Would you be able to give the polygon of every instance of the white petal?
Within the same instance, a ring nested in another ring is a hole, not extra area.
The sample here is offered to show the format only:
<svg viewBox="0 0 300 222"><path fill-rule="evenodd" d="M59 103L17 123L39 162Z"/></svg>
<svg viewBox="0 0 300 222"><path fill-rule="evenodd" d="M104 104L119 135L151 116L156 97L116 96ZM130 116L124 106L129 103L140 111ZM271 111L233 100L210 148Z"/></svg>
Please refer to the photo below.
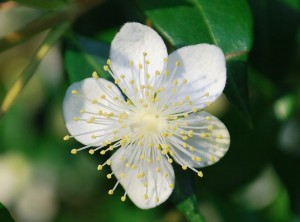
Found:
<svg viewBox="0 0 300 222"><path fill-rule="evenodd" d="M147 26L137 23L126 23L117 34L113 40L111 45L110 56L112 63L111 67L114 74L120 77L121 73L125 75L124 79L129 86L129 80L134 80L137 82L141 81L141 84L145 84L145 74L149 73L151 77L149 81L153 82L155 71L162 71L164 64L164 58L167 58L168 56L166 47L162 39L154 30ZM147 59L150 63L147 68L147 72L144 69L145 64L144 63ZM141 71L141 75L139 75L139 63L144 67ZM121 80L120 86L125 88L125 84ZM130 61L133 61L133 65L131 69L130 65ZM144 52L148 53L144 60Z"/></svg>
<svg viewBox="0 0 300 222"><path fill-rule="evenodd" d="M120 148L112 157L112 163L111 167L114 174L120 182L129 197L135 205L142 209L147 209L152 208L160 204L165 201L169 197L172 192L174 184L174 172L172 167L163 156L160 161L156 161L158 160L154 158L152 163L148 163L147 159L143 160L140 159L140 154L143 148L132 145L125 148ZM153 156L161 156L160 151L152 147L151 151ZM156 171L157 167L161 168L160 169L160 173ZM139 178L140 173L144 173L144 176ZM133 163L136 167L135 169L131 168ZM145 187L145 182L147 183L147 187ZM147 194L147 198L145 198L145 194ZM167 172L168 176L165 175ZM149 148L145 148L149 150ZM156 198L160 198L157 200Z"/></svg>
<svg viewBox="0 0 300 222"><path fill-rule="evenodd" d="M193 130L191 138L189 135L187 140L183 140L181 137L175 136L169 138L169 142L175 153L174 160L179 163L192 167L198 168L207 166L215 163L221 159L226 153L229 147L230 143L230 136L228 131L226 127L222 122L212 115L204 111L197 114L192 114L184 120L177 120L180 121L184 121L188 123L188 126L182 126L178 130L179 132L183 130L187 132L190 130ZM185 142L187 145L185 148L183 145ZM199 162L199 156L202 159Z"/></svg>
<svg viewBox="0 0 300 222"><path fill-rule="evenodd" d="M97 119L94 123L89 123L82 120L87 120L93 117L98 118L102 117L97 113L101 110L105 112L112 112L112 110L122 111L118 105L116 101L111 98L112 95L118 96L123 101L123 97L118 89L115 85L104 79L87 78L82 81L72 84L68 89L65 96L63 103L63 113L67 128L70 134L74 136L76 134L75 139L84 144L87 145L93 144L98 145L102 142L104 137L106 133L110 132L112 128L117 127L114 121L106 121L105 124L99 124L101 121L101 119ZM95 140L90 137L93 135L103 135ZM94 105L91 101L95 99L99 102ZM107 100L99 98L103 95L105 95ZM74 118L79 118L80 120L75 121ZM110 85L111 89L107 88L108 85ZM77 135L79 134L85 134L83 135Z"/></svg>
<svg viewBox="0 0 300 222"><path fill-rule="evenodd" d="M219 48L213 45L205 44L197 44L199 45L187 46L179 49L170 54L167 68L171 74L174 69L177 60L180 64L175 73L173 80L176 79L181 83L185 78L188 82L178 91L174 99L169 101L169 103L182 101L187 95L193 103L193 107L197 107L199 109L206 107L208 103L215 101L220 95L225 87L226 79L226 66L224 54ZM165 91L168 94L174 86L172 84L168 84ZM191 107L185 106L186 111L190 110Z"/></svg>

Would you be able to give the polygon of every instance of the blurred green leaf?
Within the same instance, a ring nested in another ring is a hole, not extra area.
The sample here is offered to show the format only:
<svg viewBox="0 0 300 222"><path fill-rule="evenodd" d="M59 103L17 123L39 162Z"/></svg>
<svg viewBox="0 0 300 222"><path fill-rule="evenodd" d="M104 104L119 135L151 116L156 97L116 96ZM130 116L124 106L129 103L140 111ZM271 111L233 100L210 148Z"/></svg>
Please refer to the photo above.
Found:
<svg viewBox="0 0 300 222"><path fill-rule="evenodd" d="M245 62L247 57L242 55L247 55L252 45L252 17L247 2L243 0L212 0L208 1L204 0L169 0L163 1L157 0L153 1L141 0L137 1L147 17L170 44L176 48L188 45L203 43L208 43L217 45L222 49L228 61L228 78L227 93L228 99L240 109L247 120L250 119L248 106L249 102L247 87L247 71L246 66L241 64Z"/></svg>
<svg viewBox="0 0 300 222"><path fill-rule="evenodd" d="M96 71L100 77L109 78L109 75L103 71L103 64L104 66L109 55L109 45L102 42L91 39L86 37L69 35L67 39L67 48L65 54L65 65L71 82L81 81L83 79L91 76L92 72Z"/></svg>
<svg viewBox="0 0 300 222"><path fill-rule="evenodd" d="M28 5L26 6L37 8L51 10L55 10L60 9L64 7L66 3L64 0L50 0L52 1L46 0L14 0L17 2L21 4Z"/></svg>
<svg viewBox="0 0 300 222"><path fill-rule="evenodd" d="M14 222L14 221L9 212L4 206L1 202L0 204L0 221L3 222Z"/></svg>

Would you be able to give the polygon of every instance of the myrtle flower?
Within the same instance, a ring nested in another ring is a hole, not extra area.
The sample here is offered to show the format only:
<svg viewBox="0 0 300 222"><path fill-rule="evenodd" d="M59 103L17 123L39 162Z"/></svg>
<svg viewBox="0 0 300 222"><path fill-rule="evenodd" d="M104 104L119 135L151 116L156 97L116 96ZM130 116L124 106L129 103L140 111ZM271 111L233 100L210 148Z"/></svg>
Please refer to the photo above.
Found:
<svg viewBox="0 0 300 222"><path fill-rule="evenodd" d="M165 201L170 195L174 187L174 171L172 165L174 161L181 166L183 170L189 169L195 172L198 176L202 177L203 173L197 169L213 164L223 157L228 149L230 141L229 133L223 123L211 114L201 110L217 99L223 91L226 80L226 69L224 55L218 47L207 44L201 44L183 47L175 51L168 56L166 47L160 36L153 29L138 23L126 23L112 41L110 53L110 58L104 68L113 78L114 84L100 77L94 72L91 77L73 84L68 88L63 104L63 110L66 126L70 134L64 137L65 141L73 137L85 146L70 151L74 154L88 148L91 155L97 152L103 155L112 151L113 153L106 161L98 166L98 170L110 165L112 172L106 175L109 179L114 175L118 182L107 192L112 195L119 184L125 189L125 194L120 198L123 202L128 196L136 206L145 209L154 207Z"/></svg>

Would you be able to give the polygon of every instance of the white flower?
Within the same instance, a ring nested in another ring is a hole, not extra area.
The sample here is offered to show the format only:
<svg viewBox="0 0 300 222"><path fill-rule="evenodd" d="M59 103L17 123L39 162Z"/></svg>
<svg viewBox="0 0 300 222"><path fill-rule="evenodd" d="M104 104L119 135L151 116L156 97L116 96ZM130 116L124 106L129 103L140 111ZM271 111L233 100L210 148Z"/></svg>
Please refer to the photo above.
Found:
<svg viewBox="0 0 300 222"><path fill-rule="evenodd" d="M173 160L182 166L183 170L190 169L194 171L202 178L202 172L195 169L210 165L216 162L225 154L228 149L230 141L229 134L225 126L215 117L205 111L199 112L219 97L224 88L226 80L226 69L224 55L218 47L206 44L200 44L181 48L168 55L164 42L156 32L147 26L136 23L126 23L112 41L110 57L103 69L109 72L115 81L116 85L93 74L93 78L89 78L71 85L67 91L63 104L64 117L70 134L64 137L65 141L72 137L86 146L70 151L74 154L85 149L89 149L89 153L93 154L97 151L104 154L110 151L115 151L111 157L104 163L98 166L98 170L107 165L111 165L112 173L106 176L110 179L114 174L118 181L108 193L112 194L120 183L125 190L125 194L120 199L124 201L127 195L139 207L145 209L152 208L165 201L171 195L174 185L174 173L172 165Z"/></svg>

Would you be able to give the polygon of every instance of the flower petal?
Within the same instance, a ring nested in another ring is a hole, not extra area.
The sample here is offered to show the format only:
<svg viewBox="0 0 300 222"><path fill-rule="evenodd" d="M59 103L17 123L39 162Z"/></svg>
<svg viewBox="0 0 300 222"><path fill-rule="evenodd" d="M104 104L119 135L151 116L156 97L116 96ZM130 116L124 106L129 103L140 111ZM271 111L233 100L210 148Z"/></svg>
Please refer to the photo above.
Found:
<svg viewBox="0 0 300 222"><path fill-rule="evenodd" d="M114 174L117 178L134 204L142 209L147 209L155 207L165 201L171 195L174 185L174 172L170 163L161 155L160 151L154 148L143 147L138 147L134 145L131 145L126 147L122 147L113 154L111 167ZM156 158L150 161L147 158L143 159L140 158L141 154L147 152L153 152L148 154ZM160 157L159 160L157 158Z"/></svg>
<svg viewBox="0 0 300 222"><path fill-rule="evenodd" d="M207 166L215 163L221 159L224 156L228 149L230 144L230 136L228 131L226 127L222 122L212 115L204 111L199 113L189 115L189 117L185 119L181 119L177 120L174 124L180 124L178 131L183 137L175 136L169 138L169 143L170 143L175 155L173 156L174 160L182 165L198 168Z"/></svg>
<svg viewBox="0 0 300 222"><path fill-rule="evenodd" d="M109 133L111 134L111 130L119 127L114 120L108 119L100 114L99 110L102 114L114 112L122 112L122 109L118 101L124 100L123 96L115 85L104 79L87 78L82 81L72 84L67 91L63 103L63 113L67 128L70 134L77 140L83 144L88 145L94 144L98 145L104 141ZM120 100L115 100L111 97L118 97ZM98 138L91 138L94 134ZM100 133L100 137L97 136Z"/></svg>
<svg viewBox="0 0 300 222"><path fill-rule="evenodd" d="M182 86L174 95L173 99L168 99L169 103L184 101L187 96L191 102L192 100L192 105L186 105L185 111L191 110L191 106L200 109L202 109L217 99L224 89L226 81L226 66L224 54L217 46L206 44L197 44L199 45L188 46L178 49L169 55L167 69L170 73L169 80L170 84L166 84L165 94L169 94L175 86L171 83L176 79L180 83L185 80L188 82ZM173 76L171 74L175 69L177 69ZM179 62L179 66L176 66L176 62Z"/></svg>
<svg viewBox="0 0 300 222"><path fill-rule="evenodd" d="M117 34L113 40L111 46L110 54L110 58L112 63L111 68L113 72L116 77L120 78L122 73L125 75L124 80L126 84L121 81L119 85L122 88L126 88L126 85L130 87L130 81L133 80L140 83L145 85L145 75L150 74L149 82L153 83L156 70L161 71L164 65L164 59L168 57L167 50L165 45L162 39L154 30L147 26L137 23L126 23ZM133 90L127 87L127 93L131 93L128 96L133 95ZM144 58L144 52L148 54ZM140 64L143 67L140 71ZM144 64L149 60L149 64ZM131 61L134 63L130 66ZM147 67L145 70L145 65Z"/></svg>

